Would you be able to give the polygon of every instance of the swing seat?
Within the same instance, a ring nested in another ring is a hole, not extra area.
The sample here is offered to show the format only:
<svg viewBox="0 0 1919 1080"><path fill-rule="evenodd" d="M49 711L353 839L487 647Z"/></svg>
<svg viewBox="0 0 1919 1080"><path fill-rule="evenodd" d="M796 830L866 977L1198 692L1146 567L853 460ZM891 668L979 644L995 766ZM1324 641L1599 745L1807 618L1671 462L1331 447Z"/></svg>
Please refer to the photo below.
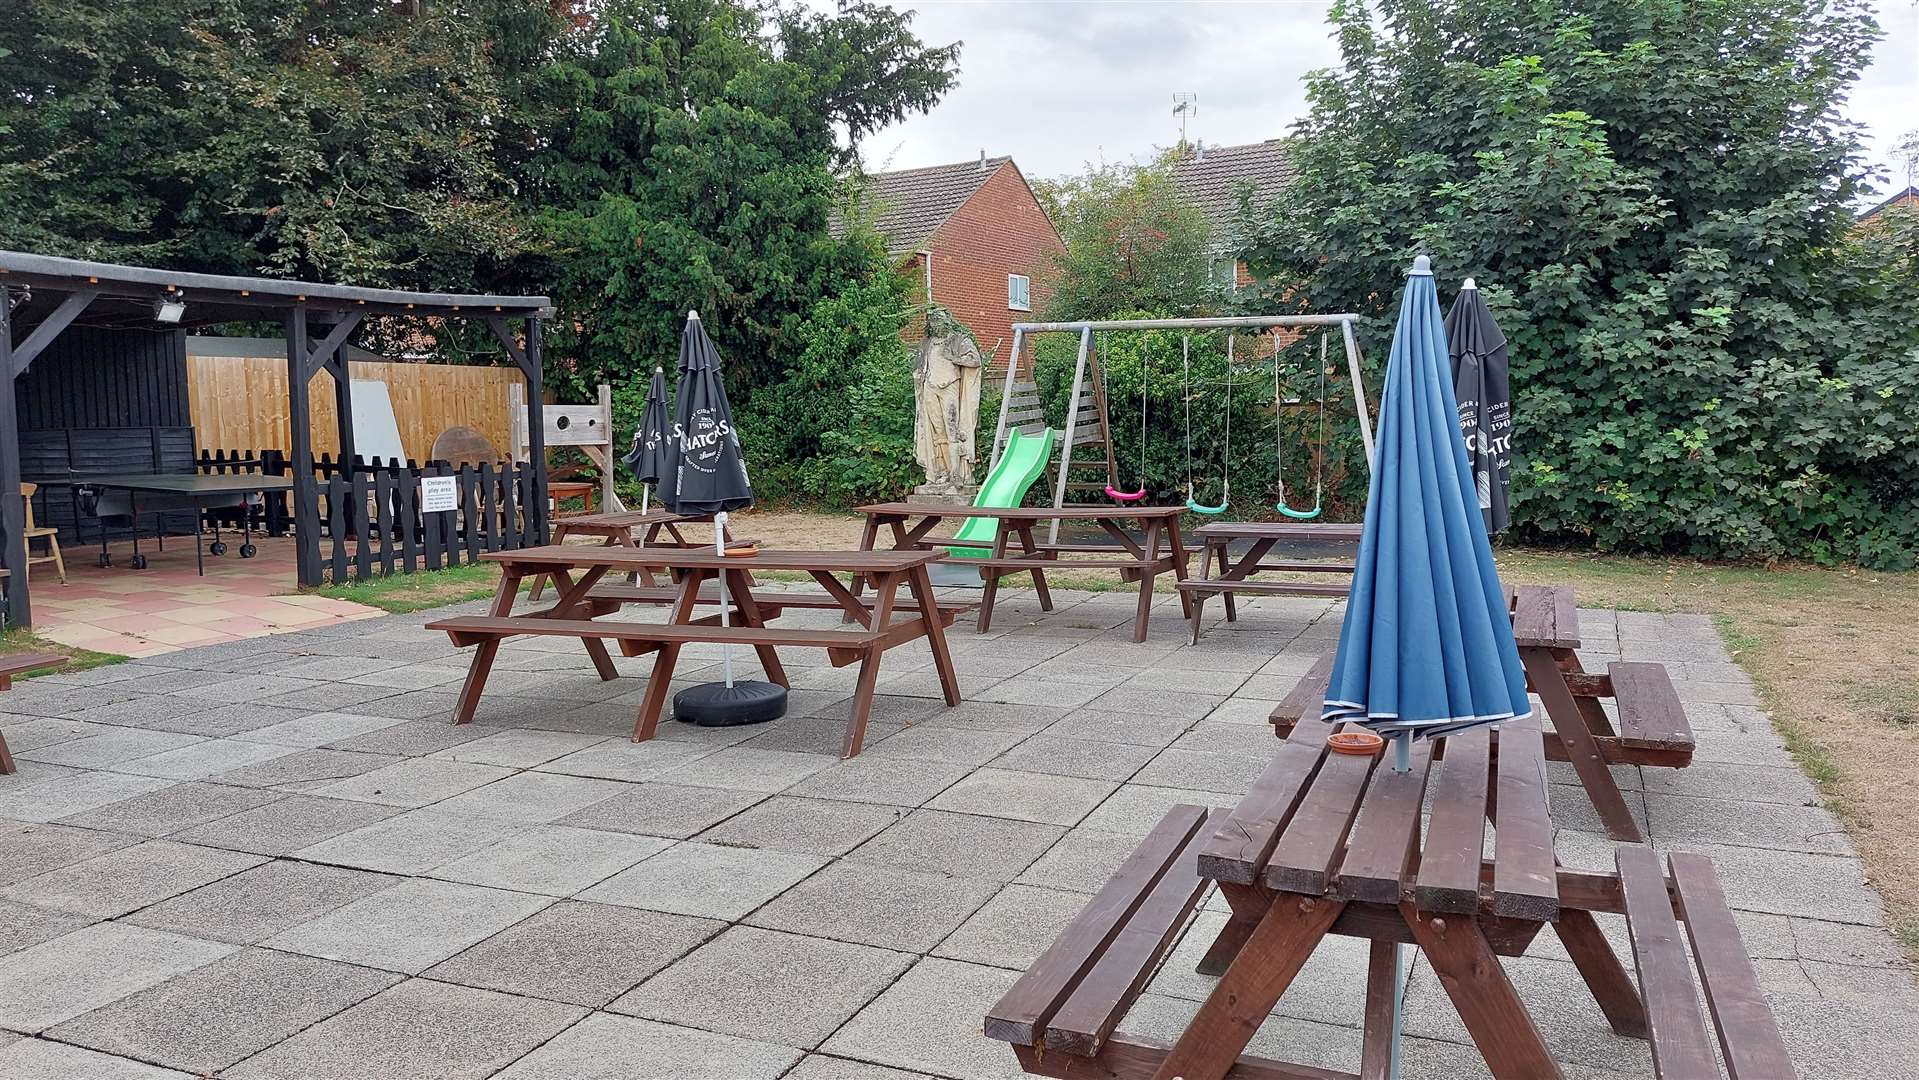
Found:
<svg viewBox="0 0 1919 1080"><path fill-rule="evenodd" d="M1143 499L1147 493L1144 487L1130 493L1117 490L1110 484L1105 487L1105 494L1113 500L1123 502L1133 502Z"/></svg>
<svg viewBox="0 0 1919 1080"><path fill-rule="evenodd" d="M1218 515L1224 513L1228 508L1228 501L1223 498L1221 502L1214 506L1207 506L1198 502L1192 498L1188 498L1185 505L1188 510L1194 513L1206 515Z"/></svg>
<svg viewBox="0 0 1919 1080"><path fill-rule="evenodd" d="M1295 510L1291 508L1284 502L1276 503L1276 510L1283 515L1294 520L1311 520L1321 516L1322 508L1316 505L1309 510Z"/></svg>

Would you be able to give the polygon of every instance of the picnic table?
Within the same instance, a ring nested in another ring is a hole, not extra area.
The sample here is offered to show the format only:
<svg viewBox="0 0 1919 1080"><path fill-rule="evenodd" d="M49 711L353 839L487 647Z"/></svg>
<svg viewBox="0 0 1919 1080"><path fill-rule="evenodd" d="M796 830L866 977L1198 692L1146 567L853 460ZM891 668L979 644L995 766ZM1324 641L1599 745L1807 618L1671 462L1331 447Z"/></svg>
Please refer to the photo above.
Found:
<svg viewBox="0 0 1919 1080"><path fill-rule="evenodd" d="M1615 661L1604 674L1586 673L1576 651L1582 644L1573 587L1566 585L1508 585L1505 589L1516 641L1531 693L1538 694L1554 727L1543 735L1547 758L1571 763L1612 840L1638 841L1644 838L1608 765L1621 764L1681 768L1691 765L1696 739L1665 666L1651 662ZM1333 660L1328 653L1269 714L1277 733L1284 737L1304 715L1317 716L1322 707ZM1608 715L1602 702L1608 698L1616 704L1617 720Z"/></svg>
<svg viewBox="0 0 1919 1080"><path fill-rule="evenodd" d="M1651 847L1624 843L1615 849L1616 872L1567 871L1555 859L1541 730L1536 718L1502 723L1497 754L1486 727L1416 746L1408 773L1393 772L1387 755L1352 756L1330 753L1325 740L1336 725L1308 717L1300 721L1245 797L1231 811L1180 805L1169 812L1051 947L986 1015L985 1035L1011 1043L1024 1069L1041 1075L1207 1080L1235 1077L1376 1080L1385 1076L1391 1050L1396 944L1411 943L1426 957L1495 1079L1557 1080L1563 1075L1499 957L1520 955L1544 928L1551 925L1613 1031L1652 1043L1655 1076L1672 1080L1720 1076L1698 997L1702 988L1731 1074L1737 1080L1787 1080L1795 1075L1712 866L1702 855L1672 854L1665 870ZM1368 940L1360 1073L1354 1074L1241 1055L1262 1021L1328 934ZM1170 1045L1115 1032L1210 884L1217 885L1233 911L1198 967L1219 980L1183 1034ZM1594 916L1625 915L1637 979L1627 970ZM1486 852L1487 823L1498 841Z"/></svg>
<svg viewBox="0 0 1919 1080"><path fill-rule="evenodd" d="M872 706L882 653L922 637L928 641L947 706L959 704L959 687L943 629L967 606L937 602L926 568L938 556L919 551L761 551L750 557L726 557L704 548L553 545L483 554L481 558L501 564L502 579L488 614L442 619L426 627L446 632L456 645L477 647L453 715L457 724L472 720L501 641L520 634L579 638L603 680L619 676L606 647L614 641L625 656L656 655L634 730L635 742L654 737L681 649L691 644L728 643L753 647L770 682L789 686L777 647L823 647L834 666L860 665L843 752L847 758L859 753ZM849 628L784 628L767 625L788 609L836 609L857 626ZM821 587L821 593L758 592L751 571L793 571L807 574ZM522 578L537 574L551 575L559 594L550 607L514 614ZM670 613L665 624L601 619L631 604L667 604ZM642 569L666 572L674 581L669 588L601 583L609 573L629 573ZM717 614L699 615L699 607L718 605L719 593L701 587L722 577L733 612L726 627ZM861 598L839 579L843 575L874 582L873 599Z"/></svg>
<svg viewBox="0 0 1919 1080"><path fill-rule="evenodd" d="M1188 574L1189 556L1181 540L1179 521L1183 506L1074 505L1024 508L988 508L934 503L890 502L857 507L867 517L861 543L862 551L876 548L882 527L889 531L895 550L933 550L956 547L985 548L987 556L962 560L977 567L984 582L977 627L980 632L988 631L1001 578L1030 573L1042 611L1053 610L1045 572L1058 569L1114 571L1126 582L1138 582L1138 604L1133 641L1142 643L1147 636L1155 577L1170 572L1183 581ZM1112 543L1040 543L1033 534L1036 524L1071 520L1094 522ZM988 543L929 535L947 518L996 518L995 538ZM1142 538L1136 541L1123 526L1135 523ZM1185 594L1181 594L1182 609L1191 612Z"/></svg>
<svg viewBox="0 0 1919 1080"><path fill-rule="evenodd" d="M603 546L647 547L655 546L699 547L707 541L703 539L689 540L680 530L681 525L711 523L713 517L681 515L658 509L646 511L615 511L558 516L552 522L552 543L560 544L575 536L601 538ZM536 575L530 586L530 597L537 600L544 591L546 575ZM654 584L650 569L641 569L637 574L650 585ZM726 538L732 539L729 527Z"/></svg>
<svg viewBox="0 0 1919 1080"><path fill-rule="evenodd" d="M1204 601L1215 593L1224 597L1227 622L1237 621L1237 593L1327 597L1345 597L1350 589L1350 581L1252 581L1249 576L1262 570L1335 575L1349 578L1355 569L1353 563L1268 558L1274 548L1284 542L1314 541L1358 544L1363 531L1362 523L1295 522L1212 522L1196 528L1192 533L1201 550L1200 573L1179 583L1180 591L1192 599L1188 607L1194 645L1199 642ZM1243 554L1235 558L1230 545L1242 541L1251 541Z"/></svg>

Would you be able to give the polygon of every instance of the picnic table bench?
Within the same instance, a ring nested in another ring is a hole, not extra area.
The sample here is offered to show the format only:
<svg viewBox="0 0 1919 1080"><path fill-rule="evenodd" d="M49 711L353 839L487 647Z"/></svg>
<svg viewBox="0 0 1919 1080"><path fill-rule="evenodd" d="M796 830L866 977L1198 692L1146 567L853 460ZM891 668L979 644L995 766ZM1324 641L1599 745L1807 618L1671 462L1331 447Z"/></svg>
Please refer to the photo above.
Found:
<svg viewBox="0 0 1919 1080"><path fill-rule="evenodd" d="M1344 756L1326 750L1333 724L1311 717L1300 721L1248 793L1231 812L1181 805L1170 810L1053 944L986 1014L984 1034L1011 1044L1024 1070L1045 1076L1219 1080L1378 1080L1388 1075L1398 944L1412 944L1424 954L1495 1079L1560 1080L1563 1074L1498 957L1520 955L1543 928L1551 925L1614 1032L1651 1041L1655 1076L1667 1080L1719 1078L1701 993L1733 1080L1791 1080L1795 1074L1714 870L1702 855L1672 854L1665 865L1648 846L1618 844L1614 872L1579 872L1559 867L1553 848L1543 739L1535 718L1502 724L1498 755L1485 727L1416 746L1408 773L1394 772L1384 756ZM1356 1074L1242 1055L1249 1041L1316 948L1330 934L1368 940L1360 1071ZM1219 887L1233 912L1198 967L1220 979L1181 1036L1170 1044L1117 1031L1210 885ZM1594 916L1625 915L1634 963L1629 973ZM1489 858L1484 847L1488 821L1497 839Z"/></svg>
<svg viewBox="0 0 1919 1080"><path fill-rule="evenodd" d="M1578 618L1572 586L1563 585L1506 587L1519 653L1527 674L1528 689L1539 696L1554 727L1544 735L1547 758L1572 764L1612 840L1639 841L1644 839L1608 766L1614 764L1685 768L1692 762L1696 739L1666 668L1659 663L1619 661L1609 664L1606 674L1585 673L1575 650L1580 646ZM1327 653L1269 714L1277 734L1284 737L1304 714L1317 716L1322 708L1334 657ZM1615 701L1618 714L1617 724L1601 704L1605 698Z"/></svg>
<svg viewBox="0 0 1919 1080"><path fill-rule="evenodd" d="M690 540L679 530L682 525L712 522L712 517L681 515L658 509L646 511L616 511L559 516L552 521L551 543L560 544L575 536L601 538L603 546L647 547L654 546L699 547L705 540ZM529 589L530 599L539 599L546 584L546 574L534 576ZM650 568L642 568L635 574L649 585L654 584ZM733 539L728 528L727 539Z"/></svg>
<svg viewBox="0 0 1919 1080"><path fill-rule="evenodd" d="M11 689L14 676L40 669L63 666L69 662L69 658L62 654L49 652L28 652L0 656L0 691ZM17 767L4 739L4 732L0 732L0 775L16 774Z"/></svg>
<svg viewBox="0 0 1919 1080"><path fill-rule="evenodd" d="M860 665L843 752L849 758L860 752L884 651L923 637L928 640L947 706L959 704L958 682L943 631L966 606L937 603L926 568L937 556L919 551L763 551L745 558L723 556L703 548L551 545L485 554L482 558L502 564L502 580L488 614L441 619L426 626L447 633L456 646L477 648L453 715L455 723L471 722L502 640L523 635L572 637L580 640L603 680L619 676L606 645L615 642L624 656L656 655L635 724L634 741L653 738L681 649L690 644L727 643L753 647L770 682L789 686L777 647L825 648L833 666ZM667 572L674 580L665 624L601 619L630 603L659 604L658 588L600 584L607 573L643 569ZM857 626L850 628L786 628L765 625L785 609L834 607ZM806 572L823 590L823 594L758 593L750 571ZM514 615L520 580L534 574L550 574L560 594L550 607ZM700 606L718 604L718 594L702 589L705 582L723 577L734 616L722 627L719 614L697 615ZM855 595L838 576L875 583L871 600Z"/></svg>
<svg viewBox="0 0 1919 1080"><path fill-rule="evenodd" d="M1188 608L1192 627L1192 642L1199 643L1204 601L1215 594L1224 597L1227 621L1237 621L1236 595L1240 593L1344 598L1350 590L1350 580L1318 581L1253 581L1250 576L1263 570L1338 575L1348 579L1355 569L1353 563L1267 558L1276 546L1287 541L1358 543L1364 530L1361 523L1295 522L1213 522L1197 527L1192 533L1201 550L1199 573L1178 583L1182 593L1192 598ZM1239 541L1251 541L1244 553L1236 558L1230 546Z"/></svg>
<svg viewBox="0 0 1919 1080"><path fill-rule="evenodd" d="M861 542L862 551L875 549L882 527L889 531L895 550L935 550L957 547L987 550L987 556L962 560L977 567L984 583L977 624L979 632L988 631L1001 578L1030 573L1042 611L1053 610L1045 573L1052 569L1116 571L1123 582L1138 582L1138 607L1134 625L1134 642L1146 641L1156 577L1169 572L1182 581L1188 575L1189 555L1181 541L1179 521L1183 506L1071 505L1056 507L987 508L935 503L890 502L857 507L867 518ZM1091 521L1111 538L1111 543L1040 543L1034 535L1035 525L1070 520ZM930 536L946 518L989 518L998 521L992 542ZM1122 526L1129 521L1138 524L1142 539L1136 541ZM1182 609L1189 610L1187 597L1181 593Z"/></svg>

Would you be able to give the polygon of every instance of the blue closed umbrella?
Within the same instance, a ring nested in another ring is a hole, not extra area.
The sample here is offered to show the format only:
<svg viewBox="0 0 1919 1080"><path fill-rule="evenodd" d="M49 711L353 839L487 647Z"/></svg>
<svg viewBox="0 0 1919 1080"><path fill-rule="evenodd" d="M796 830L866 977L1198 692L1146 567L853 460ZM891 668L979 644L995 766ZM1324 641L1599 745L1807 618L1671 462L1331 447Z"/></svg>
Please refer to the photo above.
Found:
<svg viewBox="0 0 1919 1080"><path fill-rule="evenodd" d="M1445 330L1427 257L1419 256L1409 277L1391 347L1377 438L1377 453L1352 588L1323 712L1325 719L1358 722L1394 740L1396 757L1405 761L1408 736L1437 736L1531 714L1524 674L1459 430Z"/></svg>

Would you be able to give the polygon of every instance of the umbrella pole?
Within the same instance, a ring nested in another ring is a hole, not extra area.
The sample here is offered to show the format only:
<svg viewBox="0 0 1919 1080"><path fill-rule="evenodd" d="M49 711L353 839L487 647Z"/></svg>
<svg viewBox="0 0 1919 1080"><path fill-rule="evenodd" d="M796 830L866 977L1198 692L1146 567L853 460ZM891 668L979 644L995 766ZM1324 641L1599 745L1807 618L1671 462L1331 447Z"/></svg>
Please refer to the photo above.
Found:
<svg viewBox="0 0 1919 1080"><path fill-rule="evenodd" d="M1390 1080L1399 1080L1403 1023L1403 1006L1405 990L1405 972L1402 960L1403 943L1393 942L1392 949L1393 981L1392 1024L1387 1075ZM1398 773L1408 773L1411 768L1410 755L1411 733L1405 733L1391 739L1393 756L1392 769Z"/></svg>
<svg viewBox="0 0 1919 1080"><path fill-rule="evenodd" d="M723 629L729 625L729 611L730 605L727 589L727 575L723 568L719 575L719 600L721 625ZM728 515L723 510L715 515L714 532L716 554L724 558L726 526ZM723 664L725 685L730 689L734 686L734 676L731 662L730 645L723 642Z"/></svg>

